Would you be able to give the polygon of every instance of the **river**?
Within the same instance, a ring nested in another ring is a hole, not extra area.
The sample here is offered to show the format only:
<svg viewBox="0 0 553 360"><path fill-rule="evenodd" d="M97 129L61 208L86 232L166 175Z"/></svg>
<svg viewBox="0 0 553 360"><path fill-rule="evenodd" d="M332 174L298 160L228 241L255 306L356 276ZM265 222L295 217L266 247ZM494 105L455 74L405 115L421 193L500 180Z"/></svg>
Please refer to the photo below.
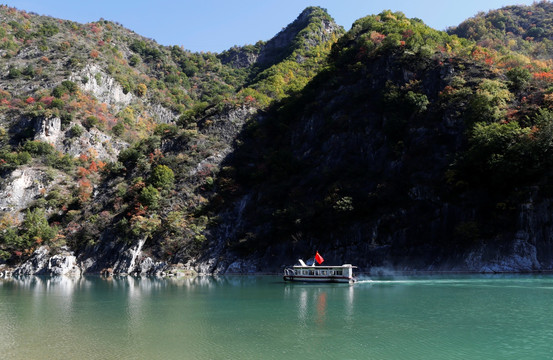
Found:
<svg viewBox="0 0 553 360"><path fill-rule="evenodd" d="M0 280L0 357L5 360L36 359L358 359L553 359L553 275L512 275L506 276L450 275L440 276L365 279L355 284L314 284L284 283L278 276L248 276L204 277L173 279L83 277L75 279L64 277L30 277Z"/></svg>

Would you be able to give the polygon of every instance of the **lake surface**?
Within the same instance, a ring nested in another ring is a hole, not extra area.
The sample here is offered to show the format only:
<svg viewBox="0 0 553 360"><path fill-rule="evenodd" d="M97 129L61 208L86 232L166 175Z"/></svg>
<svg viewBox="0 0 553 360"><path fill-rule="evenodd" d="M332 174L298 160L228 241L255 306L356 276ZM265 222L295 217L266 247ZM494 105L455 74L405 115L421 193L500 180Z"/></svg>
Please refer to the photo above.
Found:
<svg viewBox="0 0 553 360"><path fill-rule="evenodd" d="M30 277L20 279L0 280L0 358L6 359L464 359L553 359L553 275L524 276L446 276L376 279L355 284L286 284L277 276L200 277L188 279L155 279L82 277L78 279Z"/></svg>

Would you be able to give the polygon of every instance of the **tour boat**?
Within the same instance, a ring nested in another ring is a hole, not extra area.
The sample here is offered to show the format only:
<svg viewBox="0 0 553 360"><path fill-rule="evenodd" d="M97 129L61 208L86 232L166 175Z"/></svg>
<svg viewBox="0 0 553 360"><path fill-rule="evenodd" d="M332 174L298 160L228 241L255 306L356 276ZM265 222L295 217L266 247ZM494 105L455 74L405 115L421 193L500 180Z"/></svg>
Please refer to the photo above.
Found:
<svg viewBox="0 0 553 360"><path fill-rule="evenodd" d="M314 282L329 282L350 283L354 283L356 280L353 275L353 269L357 267L350 264L346 264L339 266L315 266L315 262L310 266L305 264L304 261L300 259L299 261L300 265L295 265L291 268L285 268L283 277L285 281Z"/></svg>

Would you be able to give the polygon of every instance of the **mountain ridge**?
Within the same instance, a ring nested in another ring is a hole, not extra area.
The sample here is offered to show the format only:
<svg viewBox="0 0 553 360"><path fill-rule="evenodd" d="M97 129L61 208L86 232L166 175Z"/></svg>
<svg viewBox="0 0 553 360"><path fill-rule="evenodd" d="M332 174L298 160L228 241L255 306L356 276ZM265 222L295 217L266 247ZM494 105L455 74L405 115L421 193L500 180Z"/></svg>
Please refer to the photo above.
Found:
<svg viewBox="0 0 553 360"><path fill-rule="evenodd" d="M269 42L232 49L220 54L196 54L177 47L164 47L105 21L88 24L64 23L2 7L0 13L15 19L2 23L2 84L13 86L0 93L0 168L2 175L0 233L0 256L6 264L25 263L16 274L50 273L49 258L58 253L73 259L65 272L153 274L185 268L207 273L276 271L301 255L318 248L329 262L354 262L367 271L385 267L402 270L483 271L528 271L549 269L553 263L551 246L547 236L551 215L547 212L552 148L551 67L538 56L437 31L399 12L386 11L358 19L346 34L322 8L310 7Z"/></svg>

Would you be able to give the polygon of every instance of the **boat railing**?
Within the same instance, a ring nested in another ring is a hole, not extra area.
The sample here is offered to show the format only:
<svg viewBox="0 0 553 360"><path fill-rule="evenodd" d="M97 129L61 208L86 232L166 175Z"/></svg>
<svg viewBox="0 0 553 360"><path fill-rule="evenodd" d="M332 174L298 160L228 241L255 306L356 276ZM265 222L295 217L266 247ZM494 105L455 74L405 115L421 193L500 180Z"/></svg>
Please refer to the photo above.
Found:
<svg viewBox="0 0 553 360"><path fill-rule="evenodd" d="M294 270L289 268L285 268L284 271L284 275L289 276L293 276L295 274Z"/></svg>

